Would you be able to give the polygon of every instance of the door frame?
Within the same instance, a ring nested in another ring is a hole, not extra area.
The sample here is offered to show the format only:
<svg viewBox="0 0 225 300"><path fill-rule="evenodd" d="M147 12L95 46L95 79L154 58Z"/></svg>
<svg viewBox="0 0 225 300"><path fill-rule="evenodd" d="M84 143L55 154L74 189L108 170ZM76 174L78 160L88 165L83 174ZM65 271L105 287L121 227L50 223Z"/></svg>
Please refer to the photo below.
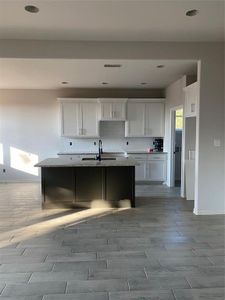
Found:
<svg viewBox="0 0 225 300"><path fill-rule="evenodd" d="M175 116L176 110L183 109L183 113L184 111L184 105L180 105L178 106L172 107L170 110L170 150L169 161L170 175L169 186L174 188L175 184L175 157L174 153L175 149ZM181 190L180 195L181 197L185 197L184 177L184 163L185 143L185 119L183 116L183 120L182 139L182 143L181 162Z"/></svg>

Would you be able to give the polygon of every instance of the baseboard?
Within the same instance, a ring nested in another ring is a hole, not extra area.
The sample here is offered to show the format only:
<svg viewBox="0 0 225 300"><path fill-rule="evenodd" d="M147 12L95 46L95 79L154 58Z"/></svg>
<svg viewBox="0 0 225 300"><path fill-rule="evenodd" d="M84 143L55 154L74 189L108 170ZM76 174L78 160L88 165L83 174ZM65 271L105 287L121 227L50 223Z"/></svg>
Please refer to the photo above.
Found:
<svg viewBox="0 0 225 300"><path fill-rule="evenodd" d="M40 180L0 180L1 185L2 184L17 183L39 183L42 181Z"/></svg>
<svg viewBox="0 0 225 300"><path fill-rule="evenodd" d="M225 214L225 210L214 210L216 211L210 210L201 210L194 208L193 213L196 215L223 215Z"/></svg>

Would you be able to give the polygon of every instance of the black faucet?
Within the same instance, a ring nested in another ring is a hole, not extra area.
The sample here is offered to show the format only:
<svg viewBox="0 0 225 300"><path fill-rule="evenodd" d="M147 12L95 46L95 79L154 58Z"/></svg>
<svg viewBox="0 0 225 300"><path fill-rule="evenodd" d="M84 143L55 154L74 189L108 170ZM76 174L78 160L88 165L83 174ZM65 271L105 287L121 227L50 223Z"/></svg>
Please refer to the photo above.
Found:
<svg viewBox="0 0 225 300"><path fill-rule="evenodd" d="M98 155L96 157L97 160L100 161L101 161L101 154L103 154L103 151L102 140L99 140L98 149Z"/></svg>

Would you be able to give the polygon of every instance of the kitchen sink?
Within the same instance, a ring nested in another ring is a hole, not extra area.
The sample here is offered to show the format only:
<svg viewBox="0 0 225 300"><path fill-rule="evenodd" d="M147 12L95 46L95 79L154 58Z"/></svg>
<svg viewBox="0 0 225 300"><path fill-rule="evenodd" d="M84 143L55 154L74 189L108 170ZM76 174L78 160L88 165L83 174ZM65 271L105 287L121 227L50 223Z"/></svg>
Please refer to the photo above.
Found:
<svg viewBox="0 0 225 300"><path fill-rule="evenodd" d="M94 157L85 157L81 159L84 161L93 161L98 160ZM102 157L101 160L116 160L116 157Z"/></svg>
<svg viewBox="0 0 225 300"><path fill-rule="evenodd" d="M116 157L102 157L101 160L116 160Z"/></svg>

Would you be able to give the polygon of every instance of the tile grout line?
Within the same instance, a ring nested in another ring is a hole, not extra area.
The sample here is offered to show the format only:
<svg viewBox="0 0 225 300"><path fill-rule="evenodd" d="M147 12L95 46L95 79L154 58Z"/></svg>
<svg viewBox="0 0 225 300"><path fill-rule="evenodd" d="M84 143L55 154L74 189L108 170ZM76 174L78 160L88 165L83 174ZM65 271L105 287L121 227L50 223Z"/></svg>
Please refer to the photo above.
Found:
<svg viewBox="0 0 225 300"><path fill-rule="evenodd" d="M144 266L144 270L143 270L145 275L147 279L150 279L148 276L147 272Z"/></svg>
<svg viewBox="0 0 225 300"><path fill-rule="evenodd" d="M191 290L192 288L191 283L189 281L187 277L187 275L184 276L184 277L190 287Z"/></svg>
<svg viewBox="0 0 225 300"><path fill-rule="evenodd" d="M3 289L1 291L0 295L3 295L3 291L4 291L7 285L5 282Z"/></svg>
<svg viewBox="0 0 225 300"><path fill-rule="evenodd" d="M172 287L171 291L173 296L175 300L178 300L174 292L174 289Z"/></svg>
<svg viewBox="0 0 225 300"><path fill-rule="evenodd" d="M110 292L108 290L107 295L108 300L110 299Z"/></svg>
<svg viewBox="0 0 225 300"><path fill-rule="evenodd" d="M128 291L131 291L131 288L129 283L129 279L125 280L127 281Z"/></svg>
<svg viewBox="0 0 225 300"><path fill-rule="evenodd" d="M211 266L216 266L214 262L213 264L213 261L211 261L210 257L206 256L205 257L211 264Z"/></svg>
<svg viewBox="0 0 225 300"><path fill-rule="evenodd" d="M66 296L68 289L68 281L66 281L66 283L64 293Z"/></svg>
<svg viewBox="0 0 225 300"><path fill-rule="evenodd" d="M30 283L30 280L33 274L33 273L32 271L28 279L27 283Z"/></svg>

